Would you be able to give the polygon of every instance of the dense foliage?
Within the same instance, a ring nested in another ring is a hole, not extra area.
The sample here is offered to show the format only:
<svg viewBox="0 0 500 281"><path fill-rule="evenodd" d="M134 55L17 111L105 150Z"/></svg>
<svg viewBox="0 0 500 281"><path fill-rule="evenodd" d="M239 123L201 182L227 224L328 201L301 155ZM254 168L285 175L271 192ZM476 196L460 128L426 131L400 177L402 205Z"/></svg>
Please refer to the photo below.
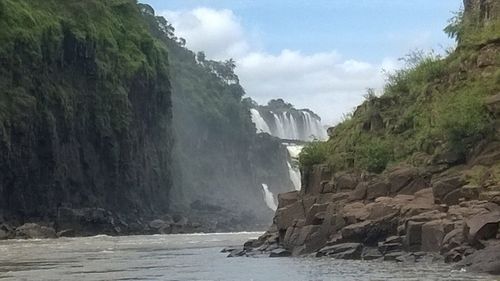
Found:
<svg viewBox="0 0 500 281"><path fill-rule="evenodd" d="M390 164L425 157L427 163L441 154L451 151L464 157L479 141L493 136L493 121L484 104L485 97L496 94L500 91L499 77L500 71L494 67L486 68L480 64L498 64L500 60L498 55L483 56L482 62L478 57L480 48L488 41L500 39L500 32L494 32L500 22L492 20L482 27L478 26L473 15L467 16L460 12L451 21L445 32L458 39L459 47L445 57L416 50L404 58L406 67L388 75L383 94L378 97L371 92L366 97L366 101L332 130L329 142L315 143L305 148L301 156L301 164L305 168L313 164L326 163L338 170L349 169L360 169L380 173Z"/></svg>

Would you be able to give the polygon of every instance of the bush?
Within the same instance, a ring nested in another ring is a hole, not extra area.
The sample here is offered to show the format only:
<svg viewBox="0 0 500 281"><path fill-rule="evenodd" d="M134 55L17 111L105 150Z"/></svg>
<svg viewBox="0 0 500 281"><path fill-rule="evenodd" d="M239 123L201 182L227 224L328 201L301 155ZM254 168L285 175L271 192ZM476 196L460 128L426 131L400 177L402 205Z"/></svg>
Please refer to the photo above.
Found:
<svg viewBox="0 0 500 281"><path fill-rule="evenodd" d="M491 121L488 113L482 101L482 96L469 91L466 91L456 95L451 99L442 100L436 107L437 118L436 123L436 127L437 131L442 133L452 146L451 147L465 149L464 144L464 140L468 140L468 144L472 144L485 137L491 129Z"/></svg>
<svg viewBox="0 0 500 281"><path fill-rule="evenodd" d="M363 145L358 151L358 157L359 157L357 161L360 167L370 172L381 173L386 168L388 163L393 157L393 152L389 144L385 141L376 139L373 139L368 142L363 144Z"/></svg>
<svg viewBox="0 0 500 281"><path fill-rule="evenodd" d="M325 162L329 153L329 147L327 142L313 141L305 146L302 150L299 156L299 162L301 168L306 168L316 164L320 164Z"/></svg>

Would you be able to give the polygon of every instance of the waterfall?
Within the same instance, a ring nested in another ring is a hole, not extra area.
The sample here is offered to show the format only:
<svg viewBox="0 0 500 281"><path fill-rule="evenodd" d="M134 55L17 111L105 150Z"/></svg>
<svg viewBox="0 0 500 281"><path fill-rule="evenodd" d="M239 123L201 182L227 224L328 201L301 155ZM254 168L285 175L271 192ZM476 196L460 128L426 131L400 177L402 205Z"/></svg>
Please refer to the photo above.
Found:
<svg viewBox="0 0 500 281"><path fill-rule="evenodd" d="M322 126L321 121L317 116L312 114L306 110L296 110L284 112L277 112L269 111L265 114L261 114L258 109L252 108L251 111L252 120L255 124L258 133L268 133L273 136L283 139L307 141L311 141L315 139L324 140L327 138L326 129Z"/></svg>
<svg viewBox="0 0 500 281"><path fill-rule="evenodd" d="M264 192L264 199L267 206L274 211L276 211L277 207L274 197L273 193L270 191L267 185L268 184L262 183L262 187Z"/></svg>
<svg viewBox="0 0 500 281"><path fill-rule="evenodd" d="M251 115L252 121L255 125L258 133L262 133L262 132L271 134L271 131L269 127L264 119L260 114L259 111L253 108L251 110Z"/></svg>
<svg viewBox="0 0 500 281"><path fill-rule="evenodd" d="M298 161L299 155L303 147L304 146L296 145L286 145L290 159L287 163L287 165L289 170L290 180L292 181L295 190L300 190L301 188L301 175Z"/></svg>

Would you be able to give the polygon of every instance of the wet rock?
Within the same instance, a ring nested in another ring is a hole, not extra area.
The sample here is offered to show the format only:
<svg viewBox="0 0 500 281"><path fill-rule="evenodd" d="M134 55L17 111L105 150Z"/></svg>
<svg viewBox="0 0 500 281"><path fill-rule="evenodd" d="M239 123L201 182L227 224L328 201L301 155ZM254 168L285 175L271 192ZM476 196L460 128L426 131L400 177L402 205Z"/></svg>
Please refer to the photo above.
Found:
<svg viewBox="0 0 500 281"><path fill-rule="evenodd" d="M0 227L0 240L10 239L14 237L15 235L15 229L9 225L7 224L1 224Z"/></svg>
<svg viewBox="0 0 500 281"><path fill-rule="evenodd" d="M500 273L500 244L498 243L489 246L484 249L479 250L468 256L458 265L461 266L465 266L471 271L478 272L482 272L499 275Z"/></svg>
<svg viewBox="0 0 500 281"><path fill-rule="evenodd" d="M407 253L400 251L398 252L391 252L384 255L384 261L400 261L400 257L405 255Z"/></svg>
<svg viewBox="0 0 500 281"><path fill-rule="evenodd" d="M417 252L415 251L420 251L422 242L422 226L425 222L408 221L406 225L406 228L405 245L407 248L407 250Z"/></svg>
<svg viewBox="0 0 500 281"><path fill-rule="evenodd" d="M383 256L379 249L371 247L364 247L363 249L361 258L364 260L374 260L382 258Z"/></svg>
<svg viewBox="0 0 500 281"><path fill-rule="evenodd" d="M365 221L349 225L345 227L341 230L342 236L344 240L354 242L363 242L367 235L367 233L372 225L372 221L368 220Z"/></svg>
<svg viewBox="0 0 500 281"><path fill-rule="evenodd" d="M461 245L465 242L464 233L463 229L457 228L455 228L445 235L443 239L441 248L441 252L444 253L448 252L457 247Z"/></svg>
<svg viewBox="0 0 500 281"><path fill-rule="evenodd" d="M359 243L344 243L342 244L334 245L325 247L318 251L316 255L317 257L321 257L326 256L338 259L360 259L363 249L363 245Z"/></svg>
<svg viewBox="0 0 500 281"><path fill-rule="evenodd" d="M38 239L57 238L57 236L55 230L51 227L42 226L34 223L27 223L17 228L16 227L15 234L16 238L29 239Z"/></svg>
<svg viewBox="0 0 500 281"><path fill-rule="evenodd" d="M246 255L246 251L243 249L235 249L231 251L227 257L241 257Z"/></svg>
<svg viewBox="0 0 500 281"><path fill-rule="evenodd" d="M219 252L224 253L226 253L231 252L238 249L234 248L235 247L227 247L229 248L224 248Z"/></svg>
<svg viewBox="0 0 500 281"><path fill-rule="evenodd" d="M378 248L379 252L385 255L386 254L392 252L398 252L403 250L403 244L401 243L394 243L380 242L378 246Z"/></svg>
<svg viewBox="0 0 500 281"><path fill-rule="evenodd" d="M56 233L57 237L75 237L76 235L75 231L72 229L65 229L67 230L63 230Z"/></svg>
<svg viewBox="0 0 500 281"><path fill-rule="evenodd" d="M288 257L292 255L293 254L289 251L285 249L279 248L280 249L275 249L270 252L269 257Z"/></svg>

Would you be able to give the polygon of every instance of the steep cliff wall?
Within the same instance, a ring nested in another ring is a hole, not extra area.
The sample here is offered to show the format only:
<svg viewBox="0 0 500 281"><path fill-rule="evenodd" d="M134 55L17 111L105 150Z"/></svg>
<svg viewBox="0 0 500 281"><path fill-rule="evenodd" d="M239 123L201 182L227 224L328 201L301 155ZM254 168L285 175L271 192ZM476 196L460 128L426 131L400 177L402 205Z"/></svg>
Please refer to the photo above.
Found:
<svg viewBox="0 0 500 281"><path fill-rule="evenodd" d="M113 220L109 216L118 216L129 222L138 217L162 213L168 210L168 196L172 181L171 175L172 117L167 52L149 33L134 0L46 1L0 0L0 211L3 218L16 224L28 221L51 221L89 219ZM88 215L92 208L103 215Z"/></svg>

